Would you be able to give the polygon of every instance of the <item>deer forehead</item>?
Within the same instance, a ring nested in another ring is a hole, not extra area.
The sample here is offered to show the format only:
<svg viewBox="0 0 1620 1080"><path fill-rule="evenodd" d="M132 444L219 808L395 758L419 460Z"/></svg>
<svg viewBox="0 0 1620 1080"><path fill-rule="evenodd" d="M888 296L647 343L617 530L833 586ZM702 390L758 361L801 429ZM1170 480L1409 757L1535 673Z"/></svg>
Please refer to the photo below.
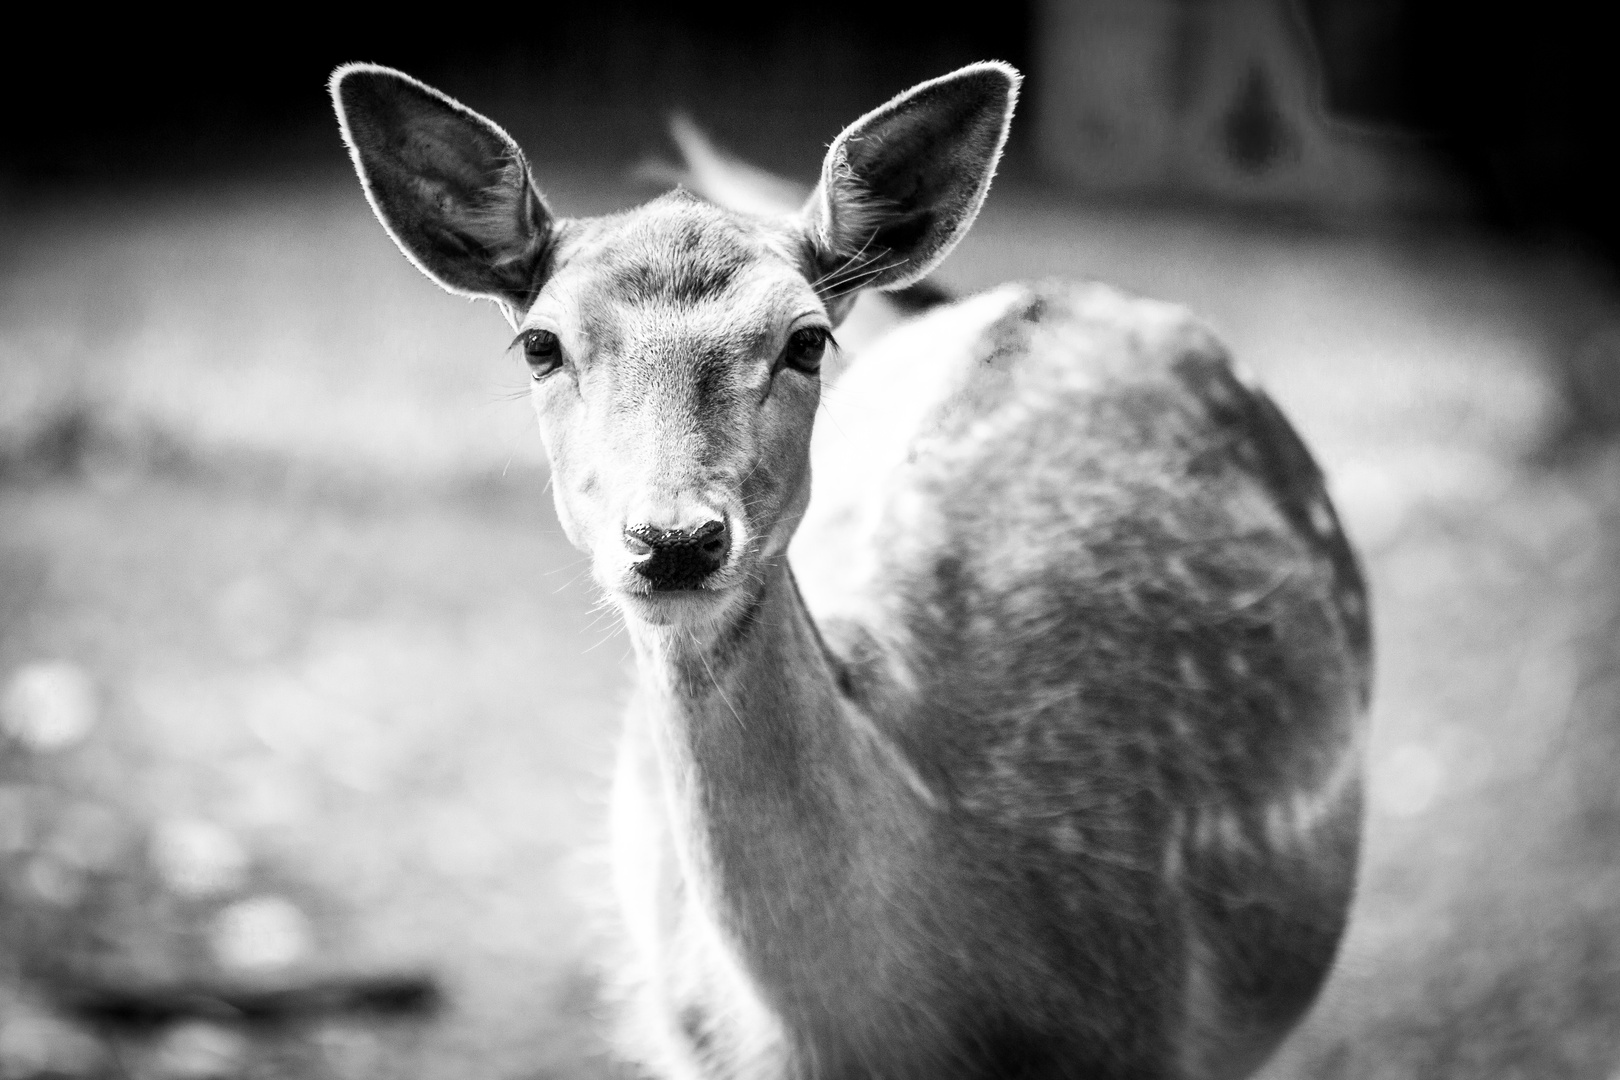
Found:
<svg viewBox="0 0 1620 1080"><path fill-rule="evenodd" d="M524 322L560 327L582 365L612 368L620 374L657 374L666 378L682 370L714 372L729 365L738 376L757 375L760 355L775 352L794 323L826 313L806 275L807 262L790 227L739 216L677 193L622 215L570 223L559 239L554 272Z"/></svg>

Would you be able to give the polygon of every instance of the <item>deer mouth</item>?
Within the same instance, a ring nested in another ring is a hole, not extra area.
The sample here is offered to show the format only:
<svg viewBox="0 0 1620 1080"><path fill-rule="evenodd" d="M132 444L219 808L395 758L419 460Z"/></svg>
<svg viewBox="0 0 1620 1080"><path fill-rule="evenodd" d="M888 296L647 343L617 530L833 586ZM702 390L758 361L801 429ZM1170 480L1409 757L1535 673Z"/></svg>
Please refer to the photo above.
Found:
<svg viewBox="0 0 1620 1080"><path fill-rule="evenodd" d="M615 590L614 599L625 614L645 624L664 627L703 626L722 621L738 595L739 589L733 584L714 584L685 588L655 588L643 583Z"/></svg>

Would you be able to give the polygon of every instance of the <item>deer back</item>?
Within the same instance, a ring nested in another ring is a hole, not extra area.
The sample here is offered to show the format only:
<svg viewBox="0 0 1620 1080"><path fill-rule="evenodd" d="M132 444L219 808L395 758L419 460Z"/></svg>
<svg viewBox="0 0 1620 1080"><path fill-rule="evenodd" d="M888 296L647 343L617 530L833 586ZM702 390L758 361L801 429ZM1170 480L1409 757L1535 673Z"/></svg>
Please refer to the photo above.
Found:
<svg viewBox="0 0 1620 1080"><path fill-rule="evenodd" d="M843 664L847 690L911 761L951 824L929 856L958 904L960 939L983 947L982 971L1007 971L1010 985L1107 987L1084 1006L1102 1041L1152 1057L1169 1047L1196 1076L1256 1062L1313 998L1342 932L1358 849L1361 734L1372 669L1363 579L1309 453L1265 393L1235 374L1215 337L1182 309L1090 284L1007 285L904 326L860 359L827 400L813 447L816 493L791 553L809 605ZM1031 1012L1083 1005L1029 1001ZM982 928L1023 926L1009 938Z"/></svg>

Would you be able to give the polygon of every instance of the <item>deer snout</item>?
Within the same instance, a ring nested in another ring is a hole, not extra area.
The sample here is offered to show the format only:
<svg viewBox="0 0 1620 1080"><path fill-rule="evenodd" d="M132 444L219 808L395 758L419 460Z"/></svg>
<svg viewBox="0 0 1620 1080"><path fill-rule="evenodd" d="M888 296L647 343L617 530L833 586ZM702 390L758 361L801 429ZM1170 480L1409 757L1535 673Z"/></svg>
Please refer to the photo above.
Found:
<svg viewBox="0 0 1620 1080"><path fill-rule="evenodd" d="M656 590L698 589L704 580L725 565L731 549L730 528L718 514L705 514L692 523L674 527L646 522L628 524L623 531L624 545L637 560L632 568Z"/></svg>

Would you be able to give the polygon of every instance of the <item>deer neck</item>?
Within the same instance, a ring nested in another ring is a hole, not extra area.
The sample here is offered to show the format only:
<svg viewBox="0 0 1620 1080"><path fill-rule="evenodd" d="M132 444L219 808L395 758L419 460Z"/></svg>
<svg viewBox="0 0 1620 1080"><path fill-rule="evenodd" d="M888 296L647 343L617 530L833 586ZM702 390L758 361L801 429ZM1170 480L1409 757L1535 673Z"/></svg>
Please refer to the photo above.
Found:
<svg viewBox="0 0 1620 1080"><path fill-rule="evenodd" d="M725 816L746 826L775 818L778 810L820 819L833 811L835 778L850 779L855 756L851 729L845 715L849 707L838 686L834 659L827 652L785 560L776 559L751 602L726 623L703 634L641 627L632 628L640 677L638 710L672 793L705 818L719 812L715 800L725 801Z"/></svg>
<svg viewBox="0 0 1620 1080"><path fill-rule="evenodd" d="M668 819L670 839L689 901L701 904L766 982L791 972L776 988L790 995L817 980L801 966L830 940L850 944L864 936L852 929L869 925L858 882L873 882L899 867L906 836L914 836L925 804L915 795L915 779L857 706L840 690L836 661L827 651L784 560L777 560L753 606L707 641L633 629L642 681L629 735L647 750L646 779Z"/></svg>

